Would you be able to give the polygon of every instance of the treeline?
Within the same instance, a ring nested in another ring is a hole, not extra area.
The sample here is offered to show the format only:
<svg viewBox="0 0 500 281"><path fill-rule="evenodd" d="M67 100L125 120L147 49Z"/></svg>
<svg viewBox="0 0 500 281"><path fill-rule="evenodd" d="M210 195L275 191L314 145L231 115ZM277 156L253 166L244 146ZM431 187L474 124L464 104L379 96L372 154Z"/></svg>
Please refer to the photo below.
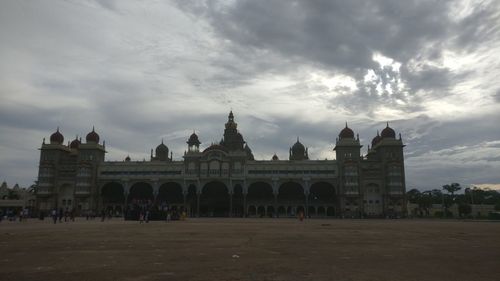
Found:
<svg viewBox="0 0 500 281"><path fill-rule="evenodd" d="M441 189L435 189L427 191L421 191L417 189L411 189L406 193L407 199L410 203L417 204L420 209L427 210L431 208L433 204L442 204L447 209L451 206L457 204L460 215L466 216L470 214L472 210L471 205L481 204L488 205L495 205L495 210L500 211L500 193L499 191L486 188L471 187L463 189L462 186L458 183L450 183L452 184L443 185ZM463 193L458 194L456 193L463 190Z"/></svg>

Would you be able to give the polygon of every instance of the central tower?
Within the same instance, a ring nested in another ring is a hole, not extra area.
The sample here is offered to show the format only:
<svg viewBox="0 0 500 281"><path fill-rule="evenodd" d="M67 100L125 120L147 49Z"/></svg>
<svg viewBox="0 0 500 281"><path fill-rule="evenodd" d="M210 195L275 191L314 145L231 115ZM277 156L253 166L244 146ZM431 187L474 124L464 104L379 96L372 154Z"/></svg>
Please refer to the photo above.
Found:
<svg viewBox="0 0 500 281"><path fill-rule="evenodd" d="M228 150L232 151L237 150L243 150L245 142L244 141L242 135L238 132L237 127L237 123L234 122L234 116L232 112L233 111L230 111L227 122L225 125L224 136L221 145L225 146Z"/></svg>

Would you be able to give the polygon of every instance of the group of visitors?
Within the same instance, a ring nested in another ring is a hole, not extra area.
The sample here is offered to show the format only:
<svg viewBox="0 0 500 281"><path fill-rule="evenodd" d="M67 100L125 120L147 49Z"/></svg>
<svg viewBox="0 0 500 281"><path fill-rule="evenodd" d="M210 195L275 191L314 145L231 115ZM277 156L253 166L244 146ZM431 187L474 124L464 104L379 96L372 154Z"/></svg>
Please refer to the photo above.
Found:
<svg viewBox="0 0 500 281"><path fill-rule="evenodd" d="M56 222L62 223L62 222L64 218L64 222L72 221L73 223L75 220L75 213L73 209L69 210L69 209L64 210L63 208L59 208L59 209L54 208L51 212L51 216L54 224L58 223Z"/></svg>
<svg viewBox="0 0 500 281"><path fill-rule="evenodd" d="M30 211L28 208L24 208L17 211L16 210L8 209L4 212L3 210L0 210L0 222L3 220L13 221L26 222L30 215Z"/></svg>

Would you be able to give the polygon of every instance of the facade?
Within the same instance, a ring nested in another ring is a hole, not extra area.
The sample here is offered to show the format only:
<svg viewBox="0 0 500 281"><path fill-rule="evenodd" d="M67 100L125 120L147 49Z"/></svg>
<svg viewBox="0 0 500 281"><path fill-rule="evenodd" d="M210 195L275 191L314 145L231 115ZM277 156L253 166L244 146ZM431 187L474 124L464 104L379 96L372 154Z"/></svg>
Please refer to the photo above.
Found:
<svg viewBox="0 0 500 281"><path fill-rule="evenodd" d="M74 208L80 214L86 211L111 210L115 213L120 214L146 207L158 210L185 211L189 216L283 217L294 216L301 213L311 217L371 217L404 216L406 208L403 142L388 125L373 140L366 155L361 155L361 145L359 139L347 125L340 133L335 144L336 160L309 160L308 150L298 139L289 150L289 160L281 160L275 155L269 160L255 160L252 151L238 130L232 111L226 123L222 140L201 150L199 137L194 133L189 137L182 161L173 160L168 148L163 142L151 154L150 161L133 161L127 156L124 161L105 161L105 143L99 143L99 136L94 129L86 137L86 143L77 138L65 145L63 136L58 130L50 136L50 143L43 142L41 149L37 193L37 209L46 211L55 208Z"/></svg>
<svg viewBox="0 0 500 281"><path fill-rule="evenodd" d="M0 185L0 216L9 214L9 213L17 215L20 210L28 209L30 213L35 210L36 197L33 188L22 188L16 183L13 187L9 187L5 181Z"/></svg>

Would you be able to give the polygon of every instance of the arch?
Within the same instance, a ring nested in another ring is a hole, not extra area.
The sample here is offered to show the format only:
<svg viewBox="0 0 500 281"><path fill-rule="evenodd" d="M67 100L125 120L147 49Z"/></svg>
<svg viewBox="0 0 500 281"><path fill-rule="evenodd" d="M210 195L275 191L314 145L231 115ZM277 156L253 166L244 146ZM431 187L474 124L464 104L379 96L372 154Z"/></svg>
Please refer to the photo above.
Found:
<svg viewBox="0 0 500 281"><path fill-rule="evenodd" d="M131 186L128 198L128 202L140 200L141 201L147 201L151 200L152 201L154 199L152 186L148 183L144 182L136 182Z"/></svg>
<svg viewBox="0 0 500 281"><path fill-rule="evenodd" d="M297 202L298 201L302 201L305 199L304 190L301 184L294 182L287 182L282 184L279 188L278 199L281 200L293 201Z"/></svg>
<svg viewBox="0 0 500 281"><path fill-rule="evenodd" d="M264 217L266 214L266 210L265 206L258 206L257 211L257 215L260 217Z"/></svg>
<svg viewBox="0 0 500 281"><path fill-rule="evenodd" d="M187 189L186 201L187 209L188 214L192 217L196 216L197 200L197 189L196 185L192 184L190 184Z"/></svg>
<svg viewBox="0 0 500 281"><path fill-rule="evenodd" d="M286 216L286 208L283 206L279 206L278 209L278 216L282 217Z"/></svg>
<svg viewBox="0 0 500 281"><path fill-rule="evenodd" d="M252 205L248 207L248 215L251 216L256 216L257 212L257 210L255 206Z"/></svg>
<svg viewBox="0 0 500 281"><path fill-rule="evenodd" d="M326 203L330 204L335 202L335 189L333 185L327 182L317 182L313 184L312 184L310 188L309 197L309 203L312 204Z"/></svg>
<svg viewBox="0 0 500 281"><path fill-rule="evenodd" d="M160 186L157 198L157 202L160 204L165 204L169 205L176 204L183 204L184 200L183 191L182 192L182 187L179 183L173 182L169 182L165 183Z"/></svg>
<svg viewBox="0 0 500 281"><path fill-rule="evenodd" d="M297 215L301 213L305 215L305 210L304 206L298 206L297 205L295 214Z"/></svg>
<svg viewBox="0 0 500 281"><path fill-rule="evenodd" d="M273 206L267 206L267 216L270 217L275 217L275 210Z"/></svg>
<svg viewBox="0 0 500 281"><path fill-rule="evenodd" d="M124 194L124 189L123 185L117 182L109 182L104 185L101 190L101 194L103 201L104 204L123 204L125 199Z"/></svg>
<svg viewBox="0 0 500 281"><path fill-rule="evenodd" d="M363 196L363 209L364 213L371 217L375 217L383 215L383 199L380 186L376 183L371 182L371 183L366 184L364 189Z"/></svg>
<svg viewBox="0 0 500 281"><path fill-rule="evenodd" d="M326 211L324 207L323 206L319 206L321 207L318 207L317 211L317 215L320 216L324 216L326 215Z"/></svg>
<svg viewBox="0 0 500 281"><path fill-rule="evenodd" d="M64 184L60 185L58 195L57 193L58 199L58 204L59 208L62 208L66 210L70 210L74 208L74 194L75 190L74 185L67 183L62 183Z"/></svg>
<svg viewBox="0 0 500 281"><path fill-rule="evenodd" d="M233 188L232 201L233 210L232 211L232 215L235 217L243 217L244 212L243 211L244 207L244 203L243 188L240 184L236 184Z"/></svg>
<svg viewBox="0 0 500 281"><path fill-rule="evenodd" d="M265 182L255 182L248 186L247 201L247 202L259 204L268 204L273 202L274 200L273 190L271 185Z"/></svg>
<svg viewBox="0 0 500 281"><path fill-rule="evenodd" d="M316 208L313 206L309 206L308 209L308 215L312 217L312 216L316 216Z"/></svg>
<svg viewBox="0 0 500 281"><path fill-rule="evenodd" d="M220 217L224 217L229 215L230 200L229 197L228 189L224 183L217 181L213 181L208 183L203 187L202 192L200 198L200 216Z"/></svg>

